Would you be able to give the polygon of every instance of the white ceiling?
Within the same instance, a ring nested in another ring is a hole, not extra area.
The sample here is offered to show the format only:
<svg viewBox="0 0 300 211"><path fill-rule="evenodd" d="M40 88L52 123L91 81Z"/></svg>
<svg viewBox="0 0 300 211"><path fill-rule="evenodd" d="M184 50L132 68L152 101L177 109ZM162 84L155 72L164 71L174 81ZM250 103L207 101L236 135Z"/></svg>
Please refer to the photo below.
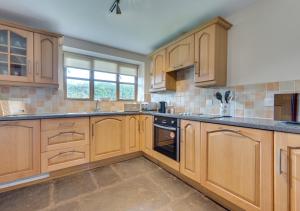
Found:
<svg viewBox="0 0 300 211"><path fill-rule="evenodd" d="M143 54L147 54L164 43L204 21L216 16L221 16L225 17L237 10L256 0L121 0L121 5L122 15L118 15L109 13L109 9L114 0L0 0L0 18L8 19L32 26L49 30L73 37L123 49Z"/></svg>

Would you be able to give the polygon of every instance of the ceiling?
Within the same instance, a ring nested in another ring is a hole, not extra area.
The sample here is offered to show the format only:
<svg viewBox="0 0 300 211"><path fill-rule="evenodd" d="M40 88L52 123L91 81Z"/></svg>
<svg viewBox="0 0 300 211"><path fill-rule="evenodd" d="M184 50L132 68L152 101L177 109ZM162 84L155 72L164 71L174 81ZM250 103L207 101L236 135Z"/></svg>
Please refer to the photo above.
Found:
<svg viewBox="0 0 300 211"><path fill-rule="evenodd" d="M112 14L108 11L114 0L18 0L0 0L0 18L7 19L29 25L29 26L41 28L69 36L139 53L143 54L147 54L164 43L169 41L180 34L189 30L200 23L216 16L221 16L226 17L237 10L256 0L121 0L120 6L122 11L122 15Z"/></svg>

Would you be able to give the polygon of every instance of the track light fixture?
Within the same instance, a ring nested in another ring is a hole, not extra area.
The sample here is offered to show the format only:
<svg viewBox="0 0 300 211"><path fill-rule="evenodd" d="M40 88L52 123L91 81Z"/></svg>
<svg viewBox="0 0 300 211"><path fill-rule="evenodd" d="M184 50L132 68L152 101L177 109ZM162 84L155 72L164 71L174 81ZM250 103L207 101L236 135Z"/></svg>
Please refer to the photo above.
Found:
<svg viewBox="0 0 300 211"><path fill-rule="evenodd" d="M116 10L116 14L120 15L121 14L121 10L119 4L120 4L120 0L115 0L113 4L110 9L111 14L113 12L115 11L113 10Z"/></svg>

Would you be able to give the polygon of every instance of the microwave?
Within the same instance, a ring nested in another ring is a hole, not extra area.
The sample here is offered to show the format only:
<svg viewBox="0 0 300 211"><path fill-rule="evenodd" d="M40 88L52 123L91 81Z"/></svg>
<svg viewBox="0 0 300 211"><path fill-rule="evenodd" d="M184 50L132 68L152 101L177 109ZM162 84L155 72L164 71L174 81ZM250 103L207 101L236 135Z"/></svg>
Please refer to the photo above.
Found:
<svg viewBox="0 0 300 211"><path fill-rule="evenodd" d="M275 94L274 99L274 120L280 121L291 122L299 122L299 116L300 116L298 107L299 105L299 101L298 103L299 98L299 94L297 93L293 93L289 94Z"/></svg>

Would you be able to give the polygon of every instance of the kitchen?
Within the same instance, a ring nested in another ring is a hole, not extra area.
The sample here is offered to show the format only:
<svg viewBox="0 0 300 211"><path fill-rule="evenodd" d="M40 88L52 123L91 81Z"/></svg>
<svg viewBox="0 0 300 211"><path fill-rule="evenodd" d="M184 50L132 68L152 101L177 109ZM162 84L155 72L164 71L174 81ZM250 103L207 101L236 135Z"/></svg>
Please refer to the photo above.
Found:
<svg viewBox="0 0 300 211"><path fill-rule="evenodd" d="M71 7L68 1L1 1L0 13L0 210L235 210L276 211L299 210L299 168L300 150L299 101L300 86L299 63L299 14L300 4L295 0L282 1L278 0L223 0L212 2L204 0L173 1L119 0L92 1L88 4L76 0Z"/></svg>

